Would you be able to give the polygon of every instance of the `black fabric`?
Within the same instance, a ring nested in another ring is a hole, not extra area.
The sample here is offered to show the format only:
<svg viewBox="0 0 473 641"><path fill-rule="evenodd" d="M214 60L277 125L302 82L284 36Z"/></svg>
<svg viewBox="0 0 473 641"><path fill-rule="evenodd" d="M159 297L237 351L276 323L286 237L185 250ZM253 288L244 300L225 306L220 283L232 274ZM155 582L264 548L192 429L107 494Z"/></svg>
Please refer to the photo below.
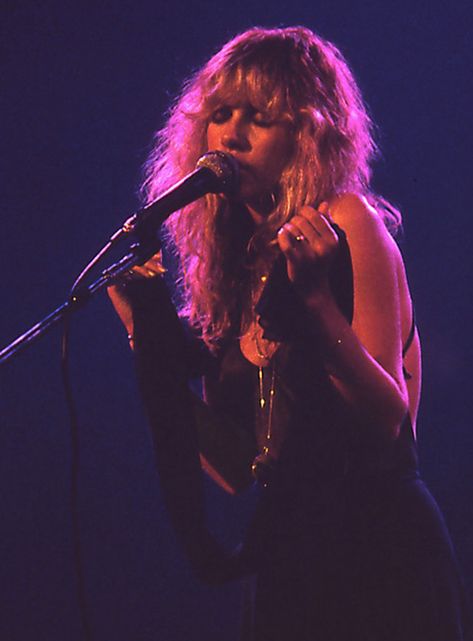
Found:
<svg viewBox="0 0 473 641"><path fill-rule="evenodd" d="M266 539L267 559L257 572L253 632L245 641L288 641L293 638L302 641L419 641L458 641L469 638L465 620L467 611L462 589L447 532L437 506L421 480L414 478L401 480L390 476L378 476L322 484L311 496L293 497L295 507L274 498L270 536Z"/></svg>
<svg viewBox="0 0 473 641"><path fill-rule="evenodd" d="M274 430L286 432L276 471L268 488L261 491L260 500L240 552L241 562L256 574L252 585L247 585L242 641L326 641L457 641L470 639L467 620L468 612L461 580L446 527L437 506L418 474L416 450L409 419L403 424L399 438L394 444L373 443L355 436L342 413L333 413L330 400L322 400L329 392L317 383L310 399L306 397L308 370L298 349L292 356L288 347L286 356L279 354L280 371L274 404ZM257 381L257 369L245 360L235 342L222 361L222 367L231 369L233 382L238 368L244 390L246 378ZM296 376L291 358L299 362L300 377L285 380L285 375ZM252 402L241 396L240 404Z"/></svg>
<svg viewBox="0 0 473 641"><path fill-rule="evenodd" d="M411 318L411 324L409 333L407 338L403 346L402 352L402 356L404 357L412 344L415 336L416 330L416 326L415 309L412 305Z"/></svg>
<svg viewBox="0 0 473 641"><path fill-rule="evenodd" d="M444 520L432 496L419 478L417 454L409 415L404 421L397 441L390 443L376 438L347 416L305 339L305 315L287 279L285 267L277 264L257 306L267 338L286 341L275 356L273 364L277 373L273 411L273 443L279 460L269 487L264 490L241 553L256 574L252 609L246 606L244 641L417 641L460 641L471 637L471 624L462 584ZM344 233L338 230L340 251L330 279L341 312L350 323L353 315L353 278L349 250ZM236 341L221 363L233 373L240 368L241 389L248 386L248 377L256 383L256 369L243 358ZM408 350L415 333L415 314L402 355ZM255 429L266 429L256 421Z"/></svg>
<svg viewBox="0 0 473 641"><path fill-rule="evenodd" d="M302 303L295 292L288 278L285 257L281 254L276 260L265 287L256 306L255 311L261 317L259 321L264 330L263 336L268 340L283 342L290 341L304 329L306 313ZM337 254L329 276L331 288L335 294L336 300L341 311L351 324L353 316L353 287L352 282L353 278L351 258L345 232L333 222L332 226L337 233L339 246Z"/></svg>
<svg viewBox="0 0 473 641"><path fill-rule="evenodd" d="M261 491L260 501L238 554L226 556L207 535L197 452L197 425L186 383L189 372L195 369L188 354L194 354L161 284L147 285L134 298L136 359L138 375L153 434L158 469L174 526L199 576L214 583L246 574L254 575L248 593L253 597L246 610L243 641L464 641L471 638L464 595L447 531L439 510L418 475L416 450L409 420L404 421L399 438L393 444L372 438L346 414L321 369L291 323L282 325L291 335L276 353L276 392L273 417L278 459L275 476L267 489ZM256 420L257 369L244 359L237 340L230 341L207 370L208 403L220 420L223 433L237 427L250 457L263 427ZM352 299L351 276L344 276L339 283L339 301ZM278 309L276 296L271 309ZM161 310L156 313L157 299Z"/></svg>
<svg viewBox="0 0 473 641"><path fill-rule="evenodd" d="M189 378L204 370L211 374L218 367L217 362L179 320L164 282L161 278L128 281L123 288L133 310L135 369L151 433L162 492L175 533L190 562L197 577L210 584L217 584L240 577L248 572L241 559L223 550L207 529L199 451L216 458L216 468L221 460L225 468L221 473L234 478L236 486L249 478L249 466L254 454L254 439L230 420L225 421L226 430L225 439L218 429L223 424L217 414L212 412L189 389Z"/></svg>
<svg viewBox="0 0 473 641"><path fill-rule="evenodd" d="M199 454L198 433L191 392L188 387L188 377L195 367L196 352L188 340L181 324L178 319L164 283L160 278L130 281L123 287L133 309L135 367L142 397L151 431L157 467L164 499L176 534L197 576L210 583L221 583L223 571L229 577L235 571L230 567L233 562L223 551L207 530Z"/></svg>

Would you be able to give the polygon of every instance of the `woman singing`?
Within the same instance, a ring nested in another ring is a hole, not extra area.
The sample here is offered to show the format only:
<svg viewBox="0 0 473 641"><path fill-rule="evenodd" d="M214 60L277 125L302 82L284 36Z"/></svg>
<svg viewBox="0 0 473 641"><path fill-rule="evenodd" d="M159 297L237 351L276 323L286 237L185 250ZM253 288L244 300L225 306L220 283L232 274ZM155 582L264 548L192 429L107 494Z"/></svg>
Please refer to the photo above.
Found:
<svg viewBox="0 0 473 641"><path fill-rule="evenodd" d="M231 40L186 84L157 140L147 166L144 192L148 203L194 168L198 157L210 150L232 155L240 169L240 187L234 196L207 195L174 214L166 223L165 243L177 251L181 286L177 317L163 282L160 255L135 270L131 278L111 288L110 295L131 339L142 393L150 420L161 481L175 529L200 577L216 582L247 575L253 577L255 591L241 638L265 641L457 641L466 638L466 615L460 581L443 519L417 472L415 425L421 382L420 347L403 260L391 234L400 226L399 212L370 190L370 163L375 152L371 123L354 78L338 49L304 27L250 30ZM261 486L259 504L239 551L227 556L206 533L198 452L204 469L227 490L234 493L257 481ZM188 390L188 378L203 375L203 402Z"/></svg>

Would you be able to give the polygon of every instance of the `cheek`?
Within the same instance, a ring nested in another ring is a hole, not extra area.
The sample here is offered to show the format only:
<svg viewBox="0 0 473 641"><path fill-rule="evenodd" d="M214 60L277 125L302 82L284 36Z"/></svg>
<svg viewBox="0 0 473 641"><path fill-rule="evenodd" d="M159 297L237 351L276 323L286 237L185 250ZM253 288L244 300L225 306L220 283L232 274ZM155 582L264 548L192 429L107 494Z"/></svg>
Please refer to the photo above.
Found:
<svg viewBox="0 0 473 641"><path fill-rule="evenodd" d="M270 167L273 174L277 180L291 158L293 146L291 141L285 137L276 139L268 149L267 157L268 163L268 167Z"/></svg>
<svg viewBox="0 0 473 641"><path fill-rule="evenodd" d="M211 124L209 124L206 131L205 136L206 141L207 145L207 150L211 151L217 149L221 138L218 128Z"/></svg>

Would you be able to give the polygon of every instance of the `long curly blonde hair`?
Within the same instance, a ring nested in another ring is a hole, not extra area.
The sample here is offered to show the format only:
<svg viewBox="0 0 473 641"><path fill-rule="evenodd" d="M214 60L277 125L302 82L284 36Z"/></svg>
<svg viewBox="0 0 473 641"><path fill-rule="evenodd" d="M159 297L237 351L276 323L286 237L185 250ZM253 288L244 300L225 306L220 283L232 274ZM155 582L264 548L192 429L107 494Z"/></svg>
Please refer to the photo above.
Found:
<svg viewBox="0 0 473 641"><path fill-rule="evenodd" d="M343 192L363 193L380 212L391 229L400 224L399 213L382 199L370 193L371 162L376 152L371 121L352 73L339 50L330 43L303 26L277 29L253 28L235 37L211 58L204 67L188 80L170 110L167 123L155 136L153 149L146 164L143 194L147 204L194 168L198 158L207 151L206 132L210 117L216 108L235 97L244 98L256 109L274 118L288 117L293 125L295 140L293 156L284 170L273 194L274 208L263 224L255 228L245 218L244 210L220 195L208 195L172 215L166 223L166 232L177 251L181 268L183 292L181 312L200 332L207 345L212 349L233 332L240 332L250 322L253 292L261 274L267 272L277 253L275 240L278 229L304 205L316 205Z"/></svg>

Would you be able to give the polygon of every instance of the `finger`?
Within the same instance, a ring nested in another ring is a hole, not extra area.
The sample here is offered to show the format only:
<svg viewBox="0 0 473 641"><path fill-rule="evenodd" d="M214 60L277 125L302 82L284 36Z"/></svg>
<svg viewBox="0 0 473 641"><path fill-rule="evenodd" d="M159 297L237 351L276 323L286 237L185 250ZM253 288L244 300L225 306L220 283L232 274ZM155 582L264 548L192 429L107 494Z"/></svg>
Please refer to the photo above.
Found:
<svg viewBox="0 0 473 641"><path fill-rule="evenodd" d="M278 243L281 250L286 257L290 262L295 262L300 256L300 246L301 241L296 240L296 236L286 225L280 229L278 233Z"/></svg>
<svg viewBox="0 0 473 641"><path fill-rule="evenodd" d="M316 235L310 224L301 218L297 221L293 218L285 224L282 229L289 235L288 239L291 243L301 254L305 254L309 251L316 239Z"/></svg>
<svg viewBox="0 0 473 641"><path fill-rule="evenodd" d="M328 201L322 201L316 208L306 205L301 208L301 211L310 217L311 213L318 214L316 213L327 215L330 219L329 209L329 205Z"/></svg>
<svg viewBox="0 0 473 641"><path fill-rule="evenodd" d="M295 238L296 236L296 240L302 241L301 245L307 245L310 247L315 248L319 245L321 238L321 234L311 221L304 217L300 216L296 216L285 224Z"/></svg>
<svg viewBox="0 0 473 641"><path fill-rule="evenodd" d="M149 269L154 270L157 274L161 274L167 272L162 262L162 255L160 251L158 254L156 254L143 265Z"/></svg>
<svg viewBox="0 0 473 641"><path fill-rule="evenodd" d="M318 221L324 214L318 210L308 206L303 206L294 218L302 217L303 218L310 221L312 225L316 226Z"/></svg>
<svg viewBox="0 0 473 641"><path fill-rule="evenodd" d="M326 219L319 221L315 221L319 229L322 229L324 235L314 228L312 222L301 216L296 216L285 224L281 230L283 243L279 245L288 259L295 263L310 262L332 255L338 246L338 238L335 232L331 227ZM317 217L321 217L320 213Z"/></svg>
<svg viewBox="0 0 473 641"><path fill-rule="evenodd" d="M161 275L166 271L161 262L153 258L148 261L142 265L138 265L133 267L130 271L131 275L137 275L141 277L147 278L151 278L156 276Z"/></svg>
<svg viewBox="0 0 473 641"><path fill-rule="evenodd" d="M313 216L309 219L310 218L300 216L294 221L296 225L300 228L302 232L311 242L315 242L322 237L323 228L322 231L317 224L317 220Z"/></svg>
<svg viewBox="0 0 473 641"><path fill-rule="evenodd" d="M331 224L331 220L328 213L324 214L319 211L309 207L304 207L299 214L292 219L294 221L299 225L299 219L302 218L310 222L315 231L319 236L328 240L338 238L336 233Z"/></svg>
<svg viewBox="0 0 473 641"><path fill-rule="evenodd" d="M142 265L140 266L136 266L131 269L132 274L134 275L138 275L145 278L149 278L155 276L155 272L151 269L149 269L146 265Z"/></svg>
<svg viewBox="0 0 473 641"><path fill-rule="evenodd" d="M289 230L283 227L279 230L278 237L278 243L281 251L286 260L289 278L291 278L291 274L301 259L300 250L298 246L301 243L296 240Z"/></svg>
<svg viewBox="0 0 473 641"><path fill-rule="evenodd" d="M329 222L331 225L335 224L330 212L329 205L327 201L323 201L319 206L318 208L318 212L322 214Z"/></svg>
<svg viewBox="0 0 473 641"><path fill-rule="evenodd" d="M332 241L338 244L338 235L333 226L332 225L333 221L328 213L324 214L320 214L318 217L316 222L317 228L328 241Z"/></svg>

